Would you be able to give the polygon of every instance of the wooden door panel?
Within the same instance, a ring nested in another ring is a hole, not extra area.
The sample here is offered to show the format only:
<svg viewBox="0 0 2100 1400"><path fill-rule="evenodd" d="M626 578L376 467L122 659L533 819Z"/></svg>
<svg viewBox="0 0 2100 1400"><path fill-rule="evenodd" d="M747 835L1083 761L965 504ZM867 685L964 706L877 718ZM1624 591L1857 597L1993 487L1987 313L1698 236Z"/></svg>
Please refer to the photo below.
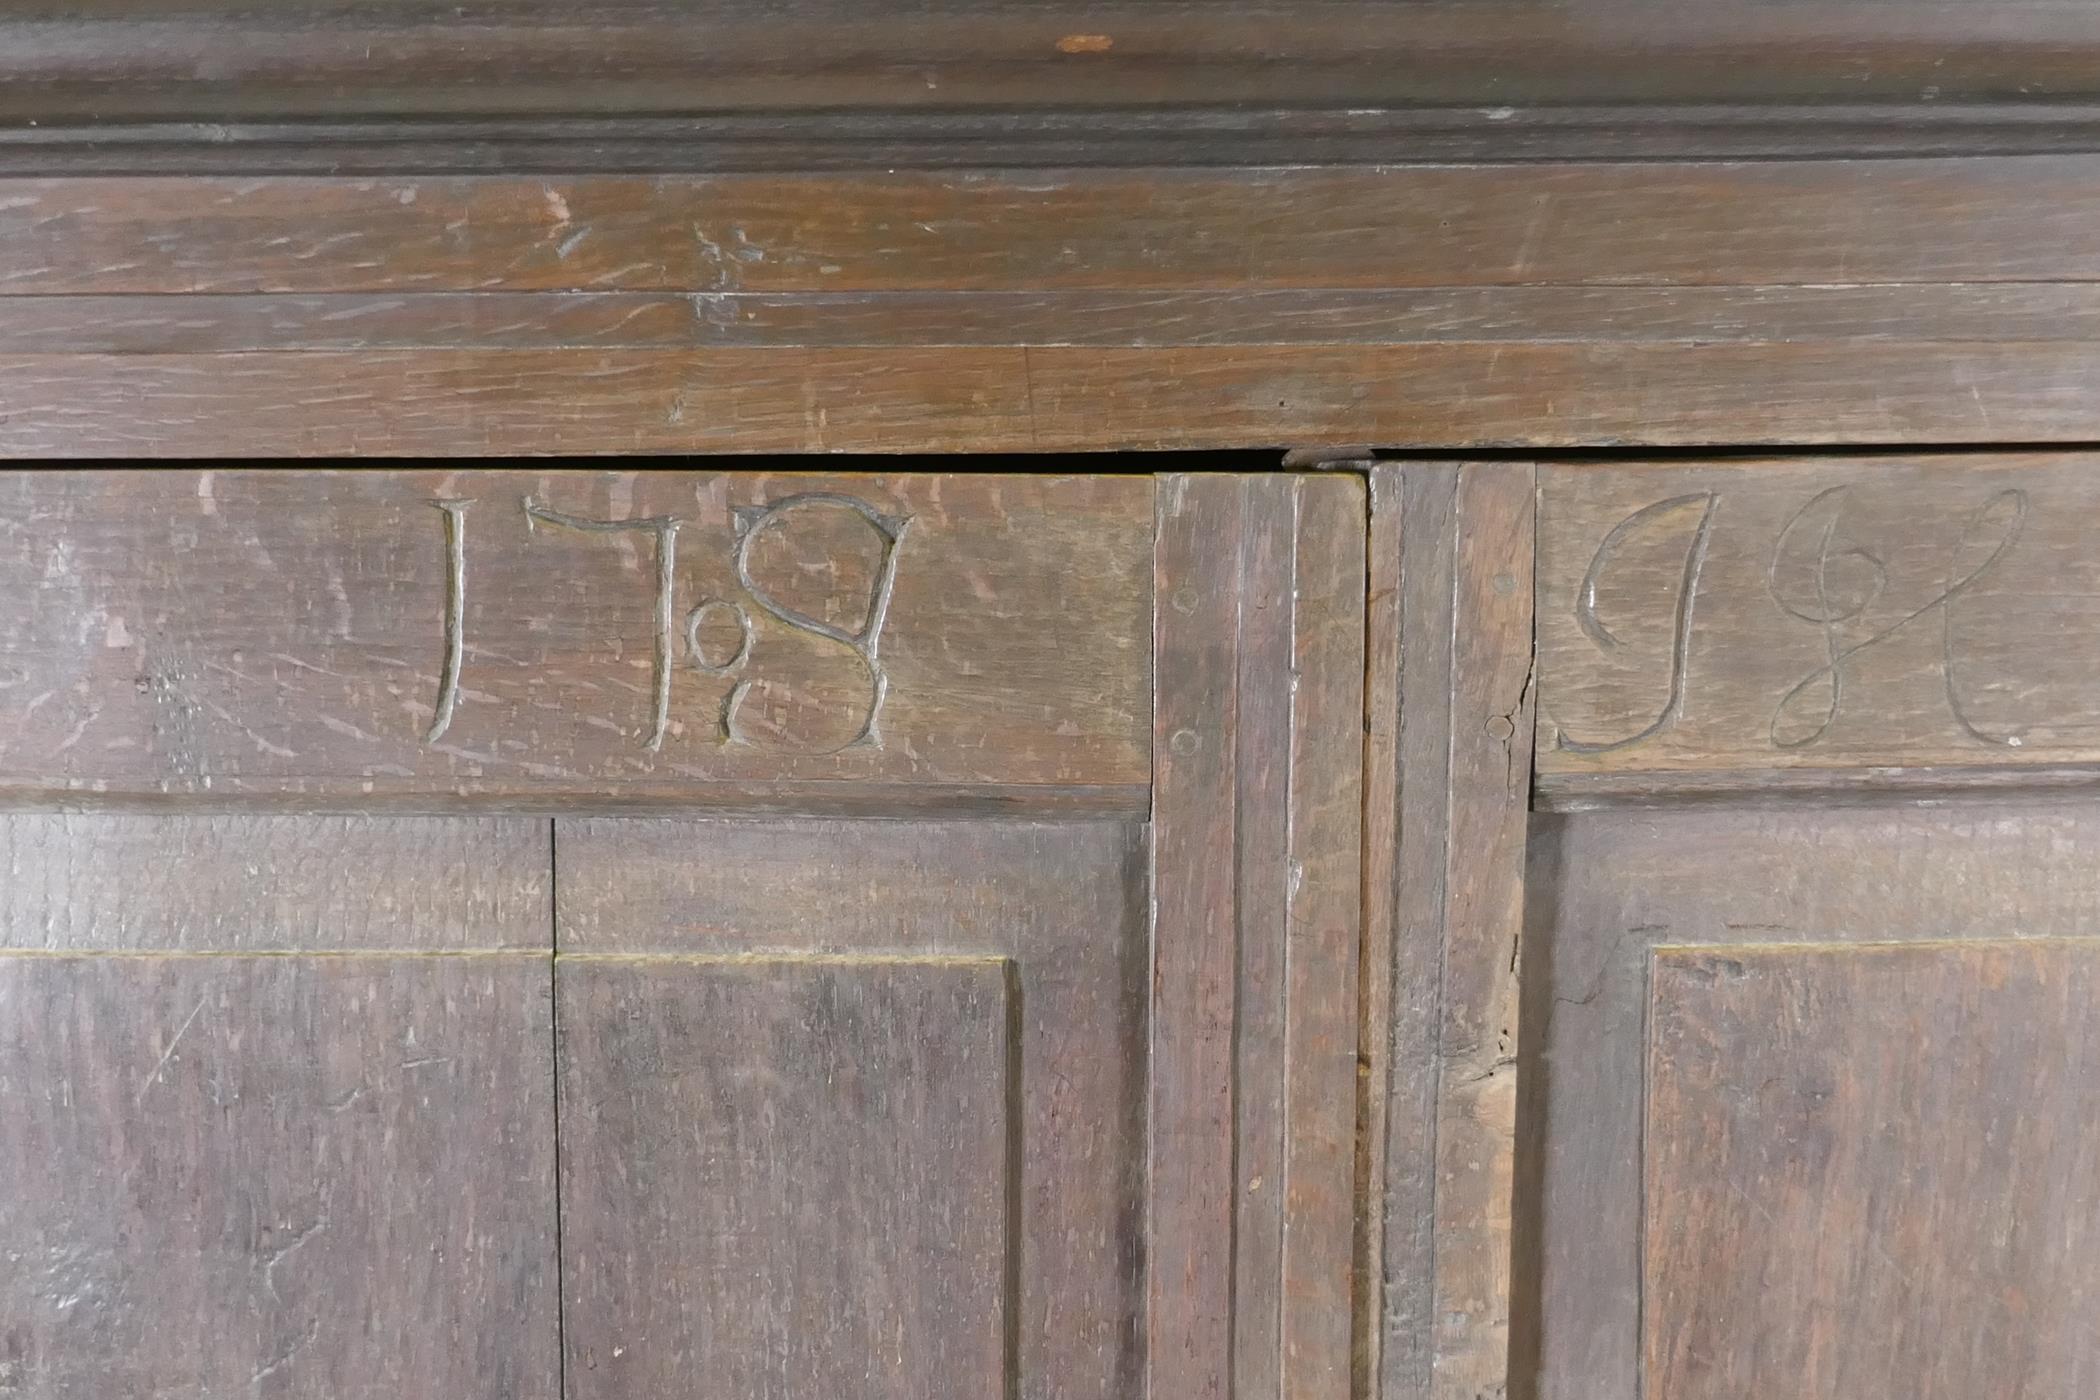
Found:
<svg viewBox="0 0 2100 1400"><path fill-rule="evenodd" d="M2089 993L2100 962L2100 812L2079 804L1974 804L1872 808L1774 807L1591 812L1535 819L1531 851L1519 1205L1518 1391L1548 1400L1639 1393L1667 1400L1764 1394L1778 1374L1799 1394L2065 1395L2090 1387L2090 1322L2100 1277L2089 1260L2100 1199L2091 1085L2100 1027Z"/></svg>
<svg viewBox="0 0 2100 1400"><path fill-rule="evenodd" d="M2100 1383L2092 1326L2100 1311L2100 1062L2100 943L2056 941L1658 950L1653 963L1646 1114L1643 1315L1646 1394L1657 1400L1731 1400L1771 1394L1774 1376L1802 1398L1905 1395L1927 1400L2090 1395Z"/></svg>
<svg viewBox="0 0 2100 1400"><path fill-rule="evenodd" d="M1018 1273L1019 1005L1009 962L995 957L731 955L570 960L561 971L564 1315L569 1400L644 1400L703 1384L718 1396L930 1397L950 1392L963 1376L978 1394L1013 1394Z"/></svg>
<svg viewBox="0 0 2100 1400"><path fill-rule="evenodd" d="M0 833L12 875L0 897L0 1173L0 1392L30 1400L97 1400L115 1394L365 1400L429 1394L484 1400L553 1400L558 1395L553 1181L552 1010L546 960L546 828L538 822L6 815Z"/></svg>
<svg viewBox="0 0 2100 1400"><path fill-rule="evenodd" d="M596 819L559 821L565 1248L570 1373L604 1377L585 1396L656 1395L675 1358L721 1364L736 1397L821 1388L854 1371L856 1338L887 1314L918 1334L871 1396L939 1394L949 1357L971 1355L987 1386L1011 1374L1018 1394L1113 1398L1137 1388L1143 1336L1147 869L1144 828L1121 822ZM724 1288L734 1258L704 1251L686 1201L705 1180L729 1219L781 1218L784 1248L825 1253L824 1278L889 1280L861 1304L781 1275ZM666 1261L653 1275L676 1302L652 1328L592 1262L624 1248ZM928 1248L924 1219L940 1214L974 1243L966 1259ZM654 1189L596 1179L645 1158L662 1179ZM863 1205L922 1191L923 1209L886 1222ZM770 1364L760 1335L792 1324L811 1333ZM624 1367L608 1357L639 1330L651 1338L652 1357ZM750 1128L695 1129L694 1123L749 1110ZM654 1239L626 1214L675 1216Z"/></svg>
<svg viewBox="0 0 2100 1400"><path fill-rule="evenodd" d="M6 1392L42 1400L99 1400L112 1395L265 1395L293 1400L391 1400L409 1394L484 1400L555 1400L549 1027L544 960L518 957L5 957L0 956L0 1226L7 1267L0 1270L0 1372Z"/></svg>

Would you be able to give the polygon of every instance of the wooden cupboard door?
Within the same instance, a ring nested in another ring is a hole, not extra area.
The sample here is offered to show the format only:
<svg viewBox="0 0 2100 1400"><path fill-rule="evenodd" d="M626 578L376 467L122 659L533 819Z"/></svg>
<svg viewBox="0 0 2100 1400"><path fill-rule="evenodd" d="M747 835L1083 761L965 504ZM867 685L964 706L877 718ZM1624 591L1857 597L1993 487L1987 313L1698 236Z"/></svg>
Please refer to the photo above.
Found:
<svg viewBox="0 0 2100 1400"><path fill-rule="evenodd" d="M1363 491L1355 480L1217 477L1162 481L1158 550L1142 586L1160 601L1148 672L1156 677L1150 810L1118 815L951 815L903 803L879 817L562 817L555 825L565 1375L575 1400L644 1400L703 1377L723 1397L830 1394L886 1400L973 1393L1082 1400L1260 1395L1342 1399L1350 1394L1364 533Z"/></svg>
<svg viewBox="0 0 2100 1400"><path fill-rule="evenodd" d="M2058 1398L2099 1386L2100 1022L2092 998L2100 968L2100 807L2089 801L2100 592L2090 540L2091 461L2064 453L1559 467L1541 473L1539 797L1553 808L1532 826L1526 944L1516 1377L1527 1394L1712 1400L1756 1395Z"/></svg>
<svg viewBox="0 0 2100 1400"><path fill-rule="evenodd" d="M93 1394L93 1375L172 1395L535 1397L942 1397L1346 1400L1352 1388L1367 504L1362 479L1340 475L1008 476L920 473L210 470L0 476L30 547L0 557L22 606L0 617L0 806L88 806L92 817L21 817L0 960L0 1094L17 1097L0 1149L32 1189L0 1206L0 1232L33 1267L0 1286L0 1375L36 1399Z"/></svg>
<svg viewBox="0 0 2100 1400"><path fill-rule="evenodd" d="M0 1394L30 1400L100 1400L114 1395L349 1400L441 1395L469 1400L556 1400L559 1392L545 824L534 821L7 815L0 830L0 1062Z"/></svg>

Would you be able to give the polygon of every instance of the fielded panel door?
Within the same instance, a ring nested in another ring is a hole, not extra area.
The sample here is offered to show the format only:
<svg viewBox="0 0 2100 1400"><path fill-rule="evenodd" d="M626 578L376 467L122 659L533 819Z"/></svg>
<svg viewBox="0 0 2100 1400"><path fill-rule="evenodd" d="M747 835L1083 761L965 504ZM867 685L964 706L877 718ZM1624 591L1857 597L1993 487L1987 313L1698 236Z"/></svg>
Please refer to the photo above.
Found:
<svg viewBox="0 0 2100 1400"><path fill-rule="evenodd" d="M10 875L0 906L0 1155L14 1184L0 1207L0 1393L39 1400L122 1394L627 1400L698 1386L718 1396L1333 1397L1351 1388L1366 493L1356 476L1001 476L593 470L209 470L17 473L3 478L8 608L0 619L0 829Z"/></svg>
<svg viewBox="0 0 2100 1400"><path fill-rule="evenodd" d="M2090 457L2027 454L1542 468L1538 543L1539 791L1527 897L1513 1390L1549 1400L1606 1395L1698 1400L1761 1395L2061 1398L2100 1387L2100 1014L2100 809L2089 798L2099 724L2100 553L2090 543L2096 477Z"/></svg>

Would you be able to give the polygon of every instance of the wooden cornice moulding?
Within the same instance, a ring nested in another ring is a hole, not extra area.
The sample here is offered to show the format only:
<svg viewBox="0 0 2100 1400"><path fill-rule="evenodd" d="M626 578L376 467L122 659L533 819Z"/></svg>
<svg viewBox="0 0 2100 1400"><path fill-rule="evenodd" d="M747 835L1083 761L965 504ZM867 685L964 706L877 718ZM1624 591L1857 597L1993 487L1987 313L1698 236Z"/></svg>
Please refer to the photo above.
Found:
<svg viewBox="0 0 2100 1400"><path fill-rule="evenodd" d="M1053 10L1021 0L918 5L850 0L718 0L682 6L651 0L530 0L457 6L383 0L289 1L265 8L230 0L93 0L19 10L0 25L0 119L204 119L770 110L780 107L961 111L1010 105L1063 108L1236 102L1331 107L1620 103L1953 102L2084 97L2100 91L2095 33L2081 7L2048 0L1998 0L1986 10L1954 0L1826 0L1781 6L1577 0L1548 9L1493 0L1305 0L1282 6L1114 1Z"/></svg>
<svg viewBox="0 0 2100 1400"><path fill-rule="evenodd" d="M0 455L18 458L1141 450L1363 443L1415 448L2070 442L2100 438L2100 155L1992 159L1153 170L1076 169L627 175L0 179Z"/></svg>
<svg viewBox="0 0 2100 1400"><path fill-rule="evenodd" d="M2100 573L2090 543L2100 492L2094 459L2081 454L1923 456L1715 461L1681 465L1562 465L1540 471L1537 788L1546 805L1569 806L1774 793L1936 797L1967 790L2047 790L2100 784Z"/></svg>
<svg viewBox="0 0 2100 1400"><path fill-rule="evenodd" d="M1578 160L1693 160L1987 156L2100 151L2100 103L2016 102L1659 103L1352 108L1211 106L945 111L880 110L719 112L693 116L557 115L458 117L50 122L0 127L0 176L384 175L809 172L917 169L1242 168Z"/></svg>
<svg viewBox="0 0 2100 1400"><path fill-rule="evenodd" d="M0 513L15 541L0 569L15 605L0 622L0 803L158 807L177 802L319 809L725 805L751 810L1143 811L1151 778L1153 489L1151 478L462 470L284 472L189 469L135 472L34 471L0 476Z"/></svg>

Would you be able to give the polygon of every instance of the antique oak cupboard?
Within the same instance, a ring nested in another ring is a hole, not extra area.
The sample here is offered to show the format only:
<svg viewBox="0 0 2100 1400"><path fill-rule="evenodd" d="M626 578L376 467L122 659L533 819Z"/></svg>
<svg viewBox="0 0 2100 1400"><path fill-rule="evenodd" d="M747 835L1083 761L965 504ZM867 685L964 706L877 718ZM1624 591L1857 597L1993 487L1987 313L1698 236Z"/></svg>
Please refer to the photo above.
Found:
<svg viewBox="0 0 2100 1400"><path fill-rule="evenodd" d="M2100 1380L2100 18L2064 0L1788 0L973 4L98 0L0 15L0 1395L0 1400L1418 1400L2081 1400Z"/></svg>

